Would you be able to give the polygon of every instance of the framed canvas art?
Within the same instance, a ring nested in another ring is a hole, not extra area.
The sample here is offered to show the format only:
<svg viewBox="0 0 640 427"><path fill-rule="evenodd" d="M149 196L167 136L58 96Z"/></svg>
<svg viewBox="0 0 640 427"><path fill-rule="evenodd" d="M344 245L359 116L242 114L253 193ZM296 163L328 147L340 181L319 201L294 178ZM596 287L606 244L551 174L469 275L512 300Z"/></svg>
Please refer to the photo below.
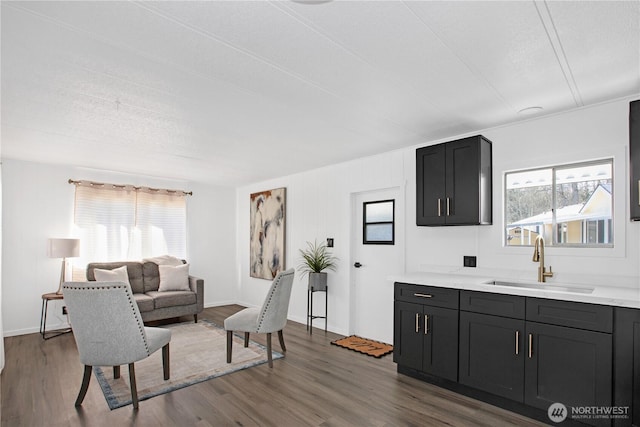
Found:
<svg viewBox="0 0 640 427"><path fill-rule="evenodd" d="M279 188L250 194L250 276L269 280L273 280L277 274L285 269L285 246L286 202L286 188Z"/></svg>

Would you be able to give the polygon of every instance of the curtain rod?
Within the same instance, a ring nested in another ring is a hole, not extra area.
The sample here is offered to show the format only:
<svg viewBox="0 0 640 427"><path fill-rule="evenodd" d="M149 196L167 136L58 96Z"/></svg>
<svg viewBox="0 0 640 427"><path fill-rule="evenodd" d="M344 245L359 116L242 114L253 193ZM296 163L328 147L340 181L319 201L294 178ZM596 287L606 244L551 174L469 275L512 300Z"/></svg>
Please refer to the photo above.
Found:
<svg viewBox="0 0 640 427"><path fill-rule="evenodd" d="M185 196L192 196L194 192L190 191L177 190L169 189L164 189L147 187L130 185L116 184L105 183L89 181L68 179L68 183L71 184L84 186L91 187L105 187L114 189L119 190L124 190L143 191L153 193L158 193L160 192L170 194L181 194Z"/></svg>

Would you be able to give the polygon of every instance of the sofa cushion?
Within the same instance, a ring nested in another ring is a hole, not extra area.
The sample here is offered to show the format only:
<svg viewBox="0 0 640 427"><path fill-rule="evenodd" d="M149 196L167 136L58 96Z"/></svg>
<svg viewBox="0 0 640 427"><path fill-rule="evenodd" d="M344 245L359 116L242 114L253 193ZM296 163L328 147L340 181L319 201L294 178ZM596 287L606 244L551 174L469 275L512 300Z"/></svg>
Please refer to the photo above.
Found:
<svg viewBox="0 0 640 427"><path fill-rule="evenodd" d="M111 270L126 265L130 284L133 293L144 293L143 274L143 265L138 262L107 262L105 263L89 263L87 266L87 280L91 281L95 281L94 268ZM159 276L158 281L159 283Z"/></svg>
<svg viewBox="0 0 640 427"><path fill-rule="evenodd" d="M144 278L144 292L156 291L158 290L160 281L158 265L152 262L144 262L142 265L143 274Z"/></svg>
<svg viewBox="0 0 640 427"><path fill-rule="evenodd" d="M165 292L151 291L145 294L153 299L156 309L168 307L187 305L196 304L196 293L191 291L169 291Z"/></svg>
<svg viewBox="0 0 640 427"><path fill-rule="evenodd" d="M148 312L153 311L155 307L153 298L151 296L141 293L137 293L133 295L133 296L138 306L140 312Z"/></svg>

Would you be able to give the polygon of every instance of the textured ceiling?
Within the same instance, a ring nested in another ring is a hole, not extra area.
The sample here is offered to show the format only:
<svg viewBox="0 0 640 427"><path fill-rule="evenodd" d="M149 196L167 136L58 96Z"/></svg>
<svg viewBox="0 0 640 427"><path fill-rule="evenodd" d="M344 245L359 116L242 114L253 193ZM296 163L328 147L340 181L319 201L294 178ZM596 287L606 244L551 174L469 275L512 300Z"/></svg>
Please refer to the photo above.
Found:
<svg viewBox="0 0 640 427"><path fill-rule="evenodd" d="M165 2L7 2L1 3L1 105L2 157L63 164L235 186L528 118L517 111L539 105L547 115L640 92L640 2L472 1L337 1L310 5L301 1Z"/></svg>

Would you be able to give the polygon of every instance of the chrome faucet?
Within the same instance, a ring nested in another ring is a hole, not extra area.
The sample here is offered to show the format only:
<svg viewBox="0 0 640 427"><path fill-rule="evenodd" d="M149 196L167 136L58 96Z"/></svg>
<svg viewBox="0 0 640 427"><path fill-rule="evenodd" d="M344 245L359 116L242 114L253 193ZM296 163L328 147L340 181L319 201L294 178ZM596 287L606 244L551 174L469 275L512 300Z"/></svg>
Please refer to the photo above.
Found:
<svg viewBox="0 0 640 427"><path fill-rule="evenodd" d="M544 264L544 239L541 235L537 236L535 241L534 248L533 259L532 257L533 262L539 262L538 271L538 282L545 282L547 277L552 277L553 275L551 266L549 266L549 270L547 273Z"/></svg>

